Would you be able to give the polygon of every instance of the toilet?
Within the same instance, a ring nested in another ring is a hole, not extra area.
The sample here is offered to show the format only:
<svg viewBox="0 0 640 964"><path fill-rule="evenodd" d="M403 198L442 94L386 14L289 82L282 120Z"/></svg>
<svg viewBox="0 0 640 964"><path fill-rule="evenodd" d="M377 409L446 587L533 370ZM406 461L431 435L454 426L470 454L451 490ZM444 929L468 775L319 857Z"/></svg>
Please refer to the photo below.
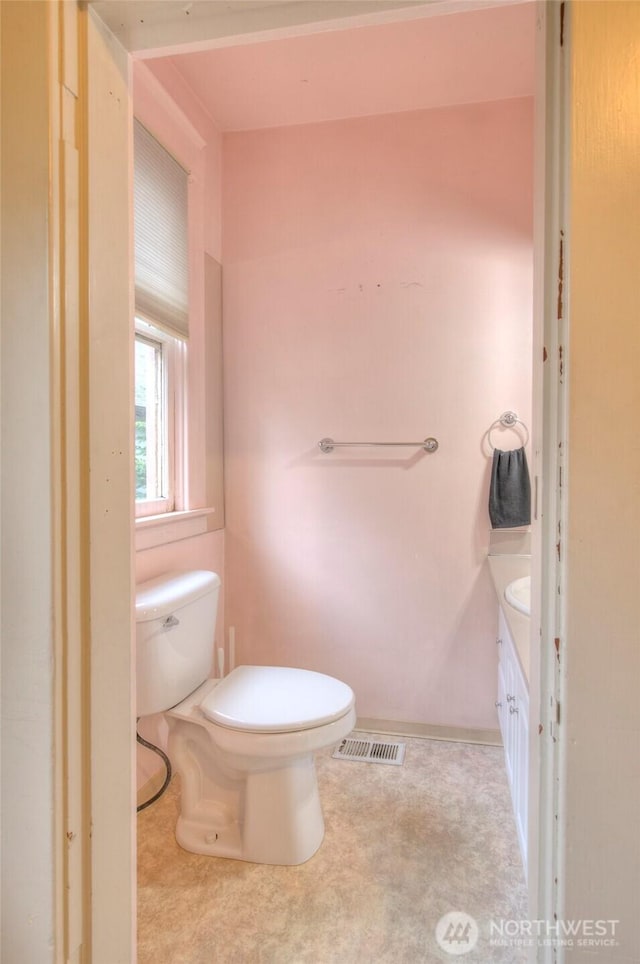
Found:
<svg viewBox="0 0 640 964"><path fill-rule="evenodd" d="M213 644L220 580L212 571L172 572L139 585L136 594L137 717L163 712L169 727L168 753L173 767L181 775L181 799L175 839L190 852L267 864L294 865L307 861L318 849L325 833L316 775L314 753L342 740L355 726L355 696L348 685L332 677L308 670L270 666L239 666L222 679L208 679L213 660Z"/></svg>

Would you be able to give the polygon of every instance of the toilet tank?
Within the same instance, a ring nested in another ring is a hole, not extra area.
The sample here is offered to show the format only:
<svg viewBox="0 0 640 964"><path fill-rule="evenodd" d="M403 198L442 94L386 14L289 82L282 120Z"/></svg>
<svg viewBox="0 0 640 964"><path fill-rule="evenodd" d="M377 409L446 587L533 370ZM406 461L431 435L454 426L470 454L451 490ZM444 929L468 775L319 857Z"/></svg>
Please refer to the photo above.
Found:
<svg viewBox="0 0 640 964"><path fill-rule="evenodd" d="M167 710L180 702L209 677L214 657L214 636L220 581L218 575L210 570L169 572L139 585L136 592L136 716L143 716Z"/></svg>

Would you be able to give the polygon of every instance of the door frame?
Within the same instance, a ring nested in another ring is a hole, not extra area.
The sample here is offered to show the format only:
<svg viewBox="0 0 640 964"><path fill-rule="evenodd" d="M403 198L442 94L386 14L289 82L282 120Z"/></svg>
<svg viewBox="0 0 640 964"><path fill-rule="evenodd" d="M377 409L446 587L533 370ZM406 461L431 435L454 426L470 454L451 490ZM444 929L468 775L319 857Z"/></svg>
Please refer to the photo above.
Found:
<svg viewBox="0 0 640 964"><path fill-rule="evenodd" d="M80 222L86 232L88 258L80 257L78 288L86 310L86 327L80 342L79 371L88 407L81 424L79 477L87 489L87 509L80 524L90 570L83 598L77 601L79 624L90 628L90 650L86 660L85 703L78 719L89 720L89 739L84 743L74 793L92 828L85 871L62 894L60 920L78 920L91 960L107 964L135 960L135 801L133 674L132 482L130 368L121 364L126 352L131 366L132 270L132 220L126 188L131 169L130 121L131 117L130 57L92 10L60 0L60 9L77 11L78 96L85 123L78 171ZM533 581L532 650L541 654L532 667L530 813L539 817L530 823L530 915L549 920L560 914L562 831L562 747L557 714L563 684L556 646L563 629L563 568L555 546L565 510L560 480L566 431L567 386L560 356L567 346L566 308L558 318L560 241L566 248L565 217L568 107L566 5L538 2L537 86L534 296L534 467L537 521L533 524ZM59 733L57 750L68 757L68 731ZM534 949L532 960L551 961L551 949ZM561 301L566 307L568 287L564 277ZM105 426L104 405L109 405L110 425ZM114 398L114 371L117 367L118 398ZM58 799L58 813L68 805ZM130 647L121 645L128 634Z"/></svg>
<svg viewBox="0 0 640 964"><path fill-rule="evenodd" d="M132 217L129 185L132 168L129 57L84 2L56 0L42 6L49 23L49 229L50 321L53 549L55 845L54 869L55 915L54 959L58 961L127 964L135 959L135 754L133 638L133 440Z"/></svg>
<svg viewBox="0 0 640 964"><path fill-rule="evenodd" d="M532 602L530 646L531 660L529 830L529 918L554 922L562 917L564 824L563 815L563 731L559 720L564 688L563 639L565 618L565 555L561 550L561 533L565 531L567 501L562 482L567 467L568 349L568 224L570 84L570 3L553 3L537 0L535 157L534 162L534 304L533 365L534 517L532 529ZM541 947L530 950L530 961L556 963L564 956L563 948Z"/></svg>

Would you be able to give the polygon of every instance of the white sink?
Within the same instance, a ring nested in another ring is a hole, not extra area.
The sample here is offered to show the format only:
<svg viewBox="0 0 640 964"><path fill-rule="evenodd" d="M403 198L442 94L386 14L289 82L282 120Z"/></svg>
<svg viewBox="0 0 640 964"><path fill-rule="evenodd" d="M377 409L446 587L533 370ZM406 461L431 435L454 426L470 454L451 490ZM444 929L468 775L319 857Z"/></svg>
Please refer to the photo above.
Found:
<svg viewBox="0 0 640 964"><path fill-rule="evenodd" d="M517 610L525 615L530 616L531 606L531 581L530 576L525 576L511 582L506 588L504 593L506 601Z"/></svg>

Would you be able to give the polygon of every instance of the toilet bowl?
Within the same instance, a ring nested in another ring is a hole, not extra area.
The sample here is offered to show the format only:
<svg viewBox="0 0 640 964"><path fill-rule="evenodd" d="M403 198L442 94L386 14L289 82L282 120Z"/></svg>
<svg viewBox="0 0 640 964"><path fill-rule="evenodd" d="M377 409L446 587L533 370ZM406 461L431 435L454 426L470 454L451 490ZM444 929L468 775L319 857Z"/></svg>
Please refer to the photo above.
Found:
<svg viewBox="0 0 640 964"><path fill-rule="evenodd" d="M212 630L220 582L216 574L199 571L195 573L173 573L140 586L136 598L137 635L138 705L146 712L164 712L169 726L169 758L181 778L180 810L175 839L185 849L196 853L271 864L292 865L303 863L317 851L325 832L316 776L314 753L343 739L355 726L354 694L348 685L322 673L286 667L240 666L221 680L207 679L213 652ZM202 634L212 633L203 646Z"/></svg>
<svg viewBox="0 0 640 964"><path fill-rule="evenodd" d="M182 847L196 853L242 859L260 863L292 865L304 862L317 851L325 832L316 776L314 753L343 739L355 726L354 693L344 683L322 674L292 668L240 666L221 681L210 680L167 714L170 730L169 753L182 777L182 803L175 836ZM289 690L299 711L294 714L284 695ZM302 708L306 696L309 708Z"/></svg>

